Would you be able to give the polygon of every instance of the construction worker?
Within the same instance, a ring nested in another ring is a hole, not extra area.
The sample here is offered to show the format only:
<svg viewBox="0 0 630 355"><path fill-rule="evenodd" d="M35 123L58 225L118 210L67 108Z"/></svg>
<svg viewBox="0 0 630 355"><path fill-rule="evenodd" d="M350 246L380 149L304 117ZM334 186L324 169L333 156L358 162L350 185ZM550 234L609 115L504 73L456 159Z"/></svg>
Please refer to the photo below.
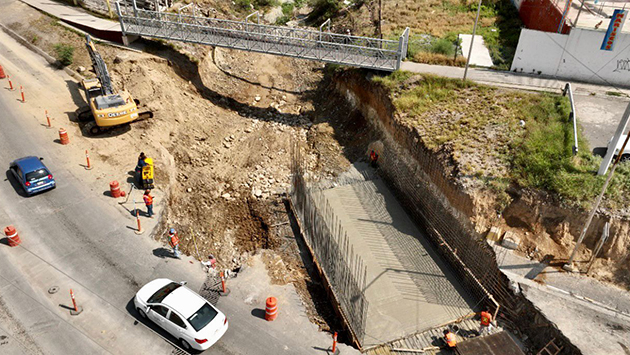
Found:
<svg viewBox="0 0 630 355"><path fill-rule="evenodd" d="M454 333L449 329L446 329L443 331L444 335L444 339L446 343L448 348L451 349L456 348L457 344L456 337Z"/></svg>
<svg viewBox="0 0 630 355"><path fill-rule="evenodd" d="M147 208L147 214L149 218L153 218L153 196L150 195L151 190L147 189L144 194L143 197L145 204Z"/></svg>
<svg viewBox="0 0 630 355"><path fill-rule="evenodd" d="M146 156L144 152L141 152L138 158L137 164L135 168L135 179L138 186L140 186L142 181L142 173L143 167L147 165L146 161L145 163Z"/></svg>
<svg viewBox="0 0 630 355"><path fill-rule="evenodd" d="M489 334L492 329L492 322L493 318L491 314L487 308L486 310L481 312L480 314L481 322L480 320L480 325L479 334L481 335L485 335Z"/></svg>
<svg viewBox="0 0 630 355"><path fill-rule="evenodd" d="M376 167L378 158L378 153L373 150L371 150L370 155L370 164L372 167Z"/></svg>
<svg viewBox="0 0 630 355"><path fill-rule="evenodd" d="M176 232L174 228L169 229L169 245L172 247L174 256L176 258L181 259L180 254L181 256L181 254L178 247L179 243L179 239Z"/></svg>

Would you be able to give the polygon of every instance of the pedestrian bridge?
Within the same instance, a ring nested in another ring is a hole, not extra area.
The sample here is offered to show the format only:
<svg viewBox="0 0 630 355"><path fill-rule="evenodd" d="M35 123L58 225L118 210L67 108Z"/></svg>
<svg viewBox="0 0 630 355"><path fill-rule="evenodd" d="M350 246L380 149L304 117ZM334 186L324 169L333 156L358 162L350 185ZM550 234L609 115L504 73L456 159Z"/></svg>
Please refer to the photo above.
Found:
<svg viewBox="0 0 630 355"><path fill-rule="evenodd" d="M136 35L201 44L271 54L386 71L393 71L399 69L403 58L406 57L409 34L408 28L403 32L398 41L339 34L323 31L321 26L319 31L307 29L265 25L248 21L251 16L244 21L234 21L188 15L139 9L133 0L131 6L117 1L116 5L123 35Z"/></svg>

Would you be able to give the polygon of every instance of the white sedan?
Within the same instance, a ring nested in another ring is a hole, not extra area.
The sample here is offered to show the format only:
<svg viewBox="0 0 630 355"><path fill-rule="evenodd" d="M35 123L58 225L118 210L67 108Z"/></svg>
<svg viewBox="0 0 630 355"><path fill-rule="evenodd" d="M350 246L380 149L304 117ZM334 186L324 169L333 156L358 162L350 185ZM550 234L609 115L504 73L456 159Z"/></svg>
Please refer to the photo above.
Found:
<svg viewBox="0 0 630 355"><path fill-rule="evenodd" d="M207 350L223 336L228 328L228 321L226 316L198 294L186 287L184 282L178 283L168 279L156 279L143 286L137 293L134 299L134 304L141 317L148 318L175 337L185 350Z"/></svg>

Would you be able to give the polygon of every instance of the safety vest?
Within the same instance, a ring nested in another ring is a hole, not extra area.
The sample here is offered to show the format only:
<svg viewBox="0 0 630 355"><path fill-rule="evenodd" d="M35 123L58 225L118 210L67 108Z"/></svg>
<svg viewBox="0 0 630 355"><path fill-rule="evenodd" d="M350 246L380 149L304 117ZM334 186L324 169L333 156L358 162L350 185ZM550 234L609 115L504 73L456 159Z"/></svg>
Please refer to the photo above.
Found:
<svg viewBox="0 0 630 355"><path fill-rule="evenodd" d="M169 242L170 246L174 248L176 246L179 244L179 238L177 237L177 233L173 234L171 234L169 233L170 240Z"/></svg>
<svg viewBox="0 0 630 355"><path fill-rule="evenodd" d="M456 347L456 339L455 334L451 333L453 332L447 332L449 333L445 334L446 341L449 347L453 348Z"/></svg>
<svg viewBox="0 0 630 355"><path fill-rule="evenodd" d="M481 313L481 325L484 326L489 326L490 323L492 318L491 314L487 312L483 311Z"/></svg>
<svg viewBox="0 0 630 355"><path fill-rule="evenodd" d="M153 197L148 194L144 194L146 195L143 195L144 201L146 205L152 205L153 203Z"/></svg>

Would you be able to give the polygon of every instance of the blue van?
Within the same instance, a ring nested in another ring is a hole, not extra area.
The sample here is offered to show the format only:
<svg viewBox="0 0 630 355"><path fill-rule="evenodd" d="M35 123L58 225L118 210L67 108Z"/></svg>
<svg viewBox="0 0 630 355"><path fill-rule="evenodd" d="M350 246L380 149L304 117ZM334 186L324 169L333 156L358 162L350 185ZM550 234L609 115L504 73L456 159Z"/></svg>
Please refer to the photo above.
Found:
<svg viewBox="0 0 630 355"><path fill-rule="evenodd" d="M38 158L34 156L30 156L14 160L10 165L10 170L21 185L27 195L30 196L38 192L55 188L56 184L52 174L42 162L43 158Z"/></svg>

